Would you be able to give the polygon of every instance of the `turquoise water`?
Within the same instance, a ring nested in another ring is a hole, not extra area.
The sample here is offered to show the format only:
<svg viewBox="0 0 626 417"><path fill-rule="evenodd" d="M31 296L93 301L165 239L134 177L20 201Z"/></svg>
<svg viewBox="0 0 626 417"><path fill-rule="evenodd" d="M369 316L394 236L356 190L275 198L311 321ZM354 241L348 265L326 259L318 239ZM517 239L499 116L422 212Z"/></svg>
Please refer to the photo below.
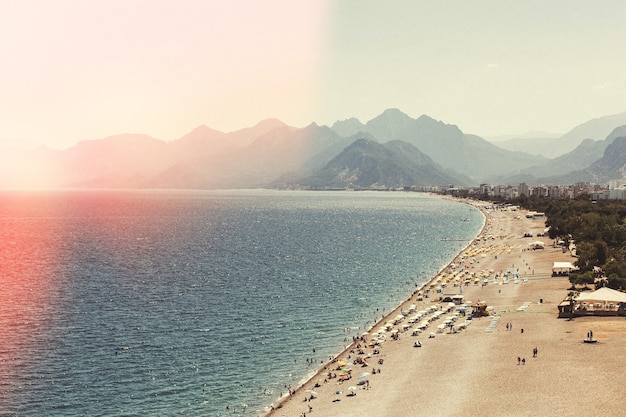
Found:
<svg viewBox="0 0 626 417"><path fill-rule="evenodd" d="M343 348L349 341L406 298L468 243L480 229L484 217L472 207L416 193L380 192L179 191L145 192L94 191L68 192L7 192L0 194L0 237L3 247L0 257L0 329L5 336L0 342L0 409L10 416L118 416L123 415L254 416Z"/></svg>

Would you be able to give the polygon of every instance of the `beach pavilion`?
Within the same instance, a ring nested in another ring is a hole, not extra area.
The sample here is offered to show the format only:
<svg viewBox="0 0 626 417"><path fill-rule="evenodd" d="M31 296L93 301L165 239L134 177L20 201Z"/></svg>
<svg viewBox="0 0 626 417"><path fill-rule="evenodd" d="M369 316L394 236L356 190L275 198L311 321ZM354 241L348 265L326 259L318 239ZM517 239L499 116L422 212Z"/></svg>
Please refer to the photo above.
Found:
<svg viewBox="0 0 626 417"><path fill-rule="evenodd" d="M595 291L588 293L584 292L579 295L575 300L574 310L576 315L626 315L626 293L605 287L603 287Z"/></svg>
<svg viewBox="0 0 626 417"><path fill-rule="evenodd" d="M552 276L560 276L569 275L570 272L574 270L575 270L579 269L570 262L555 262L553 263L552 272Z"/></svg>

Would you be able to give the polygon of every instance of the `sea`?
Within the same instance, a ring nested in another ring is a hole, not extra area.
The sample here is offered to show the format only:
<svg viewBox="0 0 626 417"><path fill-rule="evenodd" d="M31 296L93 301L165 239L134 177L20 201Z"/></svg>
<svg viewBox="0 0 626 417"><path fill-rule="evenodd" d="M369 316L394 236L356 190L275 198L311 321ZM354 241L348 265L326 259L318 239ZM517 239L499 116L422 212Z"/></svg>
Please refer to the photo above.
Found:
<svg viewBox="0 0 626 417"><path fill-rule="evenodd" d="M232 191L172 191L66 190L62 191L0 191L0 416L258 416L291 388L295 388L322 365L434 275L474 238L484 223L484 216L471 206L426 194L413 192L236 190Z"/></svg>

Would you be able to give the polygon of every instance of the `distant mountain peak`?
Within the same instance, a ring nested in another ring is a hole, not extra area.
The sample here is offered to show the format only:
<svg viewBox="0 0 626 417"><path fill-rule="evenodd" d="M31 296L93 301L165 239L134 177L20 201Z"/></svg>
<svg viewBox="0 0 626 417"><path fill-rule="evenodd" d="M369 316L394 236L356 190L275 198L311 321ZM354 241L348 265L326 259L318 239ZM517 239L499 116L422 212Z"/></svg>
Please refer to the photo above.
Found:
<svg viewBox="0 0 626 417"><path fill-rule="evenodd" d="M569 145L569 148L573 148L584 139L590 138L596 140L602 140L608 136L616 126L626 125L626 112L616 114L593 119L578 125L560 138L561 145L565 146Z"/></svg>
<svg viewBox="0 0 626 417"><path fill-rule="evenodd" d="M415 120L420 121L437 122L443 123L435 119L425 114L422 114Z"/></svg>
<svg viewBox="0 0 626 417"><path fill-rule="evenodd" d="M355 117L351 117L351 118L336 121L335 123L361 123L359 119Z"/></svg>
<svg viewBox="0 0 626 417"><path fill-rule="evenodd" d="M413 119L405 113L395 108L391 108L386 110L378 116L374 118L367 122L367 125L381 123L389 123L400 122L405 123L408 121L412 121Z"/></svg>
<svg viewBox="0 0 626 417"><path fill-rule="evenodd" d="M384 110L382 114L382 115L387 116L398 116L409 117L408 114L405 113L400 110L401 109L395 108L389 108L385 110Z"/></svg>
<svg viewBox="0 0 626 417"><path fill-rule="evenodd" d="M366 137L358 137L353 143L346 148L347 150L354 147L355 148L362 148L372 146L374 146L378 148L383 146L371 139Z"/></svg>
<svg viewBox="0 0 626 417"><path fill-rule="evenodd" d="M332 125L331 129L341 136L348 137L358 133L364 129L364 125L357 118L353 117L348 119L337 121Z"/></svg>
<svg viewBox="0 0 626 417"><path fill-rule="evenodd" d="M223 132L213 129L205 125L200 125L195 128L185 135L178 139L181 140L199 140L210 139L220 137L225 135Z"/></svg>
<svg viewBox="0 0 626 417"><path fill-rule="evenodd" d="M626 125L622 125L624 126L619 126L614 129L607 137L606 140L610 142L614 139L618 137L626 137Z"/></svg>
<svg viewBox="0 0 626 417"><path fill-rule="evenodd" d="M359 188L393 188L420 185L444 185L452 183L464 183L466 179L459 175L452 175L445 172L426 155L410 144L400 141L392 141L385 144L381 144L366 137L360 137L347 147L321 170L299 183L313 188L322 187Z"/></svg>
<svg viewBox="0 0 626 417"><path fill-rule="evenodd" d="M188 133L191 134L198 134L217 133L224 133L222 132L217 130L209 127L206 125L202 124L193 129Z"/></svg>
<svg viewBox="0 0 626 417"><path fill-rule="evenodd" d="M278 119L274 118L268 118L257 123L254 127L254 128L258 128L267 130L282 127L288 127L288 125Z"/></svg>

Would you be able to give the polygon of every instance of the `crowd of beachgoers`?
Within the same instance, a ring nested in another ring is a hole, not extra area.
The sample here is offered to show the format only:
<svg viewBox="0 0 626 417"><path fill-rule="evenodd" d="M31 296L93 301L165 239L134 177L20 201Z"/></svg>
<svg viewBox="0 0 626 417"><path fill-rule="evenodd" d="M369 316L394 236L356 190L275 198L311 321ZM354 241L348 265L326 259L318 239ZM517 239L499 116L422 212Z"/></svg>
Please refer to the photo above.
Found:
<svg viewBox="0 0 626 417"><path fill-rule="evenodd" d="M572 392L579 384L566 379L577 373L569 368L580 364L577 349L590 327L600 328L597 322L572 322L557 318L557 306L566 294L569 284L566 277L551 277L552 261L571 260L571 255L546 243L545 250L529 250L523 234L529 230L543 231L544 223L507 210L481 208L487 218L483 230L451 263L366 332L354 337L347 349L324 364L316 375L271 406L266 414L273 416L420 416L459 416L478 412L491 415L529 416L542 415L557 409L566 414L582 403ZM587 378L592 381L609 379L616 371L602 362L597 371L591 371ZM601 324L608 338L626 330L626 324L609 319ZM623 336L618 344L608 344L607 362L615 361L615 353L626 346ZM603 391L601 398L614 399L624 394L624 388ZM605 415L618 415L617 410L598 401L596 409L606 409Z"/></svg>

